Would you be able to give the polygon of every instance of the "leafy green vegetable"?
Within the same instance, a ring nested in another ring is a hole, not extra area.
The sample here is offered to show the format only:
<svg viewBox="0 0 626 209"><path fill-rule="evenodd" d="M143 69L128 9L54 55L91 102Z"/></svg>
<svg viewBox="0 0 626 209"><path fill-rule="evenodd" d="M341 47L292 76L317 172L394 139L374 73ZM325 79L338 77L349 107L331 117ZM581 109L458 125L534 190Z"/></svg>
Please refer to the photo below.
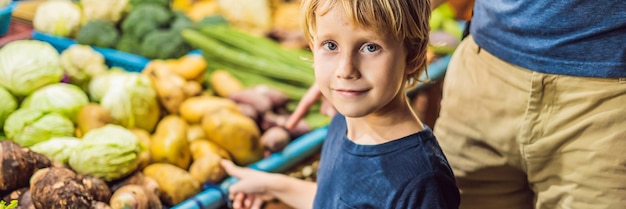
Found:
<svg viewBox="0 0 626 209"><path fill-rule="evenodd" d="M46 85L59 82L62 78L63 74L63 69L60 63L60 56L56 49L50 44L46 42L34 40L17 40L9 43L0 49L0 86L3 86L11 92L16 97L26 96L38 89Z"/></svg>
<svg viewBox="0 0 626 209"><path fill-rule="evenodd" d="M165 7L169 7L170 5L170 1L172 0L130 0L130 5L134 7L138 6L142 4L153 4Z"/></svg>
<svg viewBox="0 0 626 209"><path fill-rule="evenodd" d="M21 104L21 108L27 108L39 110L46 112L55 112L61 114L76 123L78 113L83 106L90 102L86 93L80 88L71 84L59 83L46 86L36 91L27 97Z"/></svg>
<svg viewBox="0 0 626 209"><path fill-rule="evenodd" d="M61 54L61 63L66 73L69 78L69 82L85 89L91 78L99 75L105 73L108 69L103 55L96 51L91 47L87 45L75 44L64 50Z"/></svg>
<svg viewBox="0 0 626 209"><path fill-rule="evenodd" d="M4 127L4 122L11 113L12 113L17 109L18 105L17 101L13 95L4 88L0 86L0 128Z"/></svg>
<svg viewBox="0 0 626 209"><path fill-rule="evenodd" d="M139 73L118 71L114 71L96 78L90 83L90 94L93 100L100 103L111 115L119 124L127 128L142 128L152 133L160 116L159 109L159 105L156 93L149 78Z"/></svg>
<svg viewBox="0 0 626 209"><path fill-rule="evenodd" d="M114 180L127 175L136 170L139 164L139 153L144 151L145 147L141 146L136 136L129 130L117 125L109 124L99 128L90 130L76 146L73 151L69 159L69 164L72 169L79 173L91 175L95 177L103 178L108 181Z"/></svg>
<svg viewBox="0 0 626 209"><path fill-rule="evenodd" d="M99 20L91 20L81 27L76 38L77 43L85 45L89 45L94 46L105 48L113 48L116 44L120 35L119 36L119 32L113 23L105 21Z"/></svg>
<svg viewBox="0 0 626 209"><path fill-rule="evenodd" d="M58 113L46 112L40 110L20 108L10 115L5 122L4 130L7 137L8 138L14 141L22 146L29 147L40 142L46 141L53 137L73 136L75 129L74 125L72 121Z"/></svg>
<svg viewBox="0 0 626 209"><path fill-rule="evenodd" d="M16 200L11 200L10 204L8 205L5 204L7 203L3 200L1 200L0 203L0 209L13 209L17 207L18 205L18 201Z"/></svg>
<svg viewBox="0 0 626 209"><path fill-rule="evenodd" d="M30 149L36 152L44 155L50 159L64 164L68 163L69 158L72 153L73 149L80 143L80 139L75 137L53 137L46 141L41 142L34 145Z"/></svg>

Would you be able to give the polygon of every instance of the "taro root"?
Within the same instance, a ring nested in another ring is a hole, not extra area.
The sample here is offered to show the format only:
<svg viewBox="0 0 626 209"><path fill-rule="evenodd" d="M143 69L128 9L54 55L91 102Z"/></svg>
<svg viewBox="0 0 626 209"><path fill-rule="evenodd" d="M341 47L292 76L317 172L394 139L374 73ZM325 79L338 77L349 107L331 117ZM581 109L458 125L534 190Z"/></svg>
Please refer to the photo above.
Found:
<svg viewBox="0 0 626 209"><path fill-rule="evenodd" d="M84 186L76 174L71 170L65 168L49 167L38 171L32 176L30 190L33 203L36 209L70 208L75 209L89 209L93 200L93 197L89 190Z"/></svg>
<svg viewBox="0 0 626 209"><path fill-rule="evenodd" d="M90 192L94 199L94 201L106 202L110 202L109 201L111 197L111 191L109 187L105 181L99 178L87 175L84 175L78 174L77 177L81 182L86 189Z"/></svg>
<svg viewBox="0 0 626 209"><path fill-rule="evenodd" d="M10 192L17 189L28 186L30 176L38 169L51 166L51 161L46 156L32 151L10 140L1 140L0 143L0 162L0 191Z"/></svg>

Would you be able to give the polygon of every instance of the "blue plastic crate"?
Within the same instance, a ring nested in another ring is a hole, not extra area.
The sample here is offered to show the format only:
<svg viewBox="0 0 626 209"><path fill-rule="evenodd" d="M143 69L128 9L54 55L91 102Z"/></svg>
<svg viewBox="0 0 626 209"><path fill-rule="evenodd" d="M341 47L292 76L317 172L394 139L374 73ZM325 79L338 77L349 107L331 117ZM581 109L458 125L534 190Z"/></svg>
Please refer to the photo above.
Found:
<svg viewBox="0 0 626 209"><path fill-rule="evenodd" d="M139 55L124 52L113 49L108 48L92 47L103 55L106 61L106 64L112 67L121 67L127 71L136 72L141 72L144 68L151 60ZM32 36L33 39L47 42L51 44L57 51L61 52L73 45L78 43L75 40L71 39L47 34L36 31L33 31Z"/></svg>
<svg viewBox="0 0 626 209"><path fill-rule="evenodd" d="M8 6L1 9L0 10L0 36L5 36L9 29L13 11L17 5L17 3L15 2L10 3Z"/></svg>

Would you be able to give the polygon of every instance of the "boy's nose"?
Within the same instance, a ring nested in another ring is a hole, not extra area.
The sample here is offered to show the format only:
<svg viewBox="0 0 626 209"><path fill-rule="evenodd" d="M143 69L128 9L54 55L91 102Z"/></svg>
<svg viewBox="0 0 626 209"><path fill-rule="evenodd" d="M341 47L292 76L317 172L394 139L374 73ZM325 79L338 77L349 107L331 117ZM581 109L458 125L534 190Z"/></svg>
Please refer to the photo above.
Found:
<svg viewBox="0 0 626 209"><path fill-rule="evenodd" d="M355 56L349 55L344 55L340 62L336 71L336 77L342 79L356 79L360 78L360 74L358 69L355 64L357 62L354 57Z"/></svg>

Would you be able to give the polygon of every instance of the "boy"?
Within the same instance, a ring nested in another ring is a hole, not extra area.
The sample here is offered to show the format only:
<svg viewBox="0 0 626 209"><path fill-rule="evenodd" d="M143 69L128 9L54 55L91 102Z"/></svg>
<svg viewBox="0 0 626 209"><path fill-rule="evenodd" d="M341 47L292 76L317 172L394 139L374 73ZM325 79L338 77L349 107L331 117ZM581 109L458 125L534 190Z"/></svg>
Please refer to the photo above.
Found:
<svg viewBox="0 0 626 209"><path fill-rule="evenodd" d="M426 67L426 45L428 41L430 6L427 0L304 0L302 6L304 18L303 28L313 54L316 83L312 88L313 95L322 94L338 112L329 126L329 132L322 149L317 182L306 182L279 174L266 173L236 166L228 161L224 161L223 165L229 175L236 177L240 180L228 189L235 208L259 208L262 204L262 197L274 197L295 208L426 208L430 209L445 208L458 208L459 195L451 169L430 129L424 126L412 110L405 94L405 89L413 86ZM304 97L302 106L311 101Z"/></svg>

